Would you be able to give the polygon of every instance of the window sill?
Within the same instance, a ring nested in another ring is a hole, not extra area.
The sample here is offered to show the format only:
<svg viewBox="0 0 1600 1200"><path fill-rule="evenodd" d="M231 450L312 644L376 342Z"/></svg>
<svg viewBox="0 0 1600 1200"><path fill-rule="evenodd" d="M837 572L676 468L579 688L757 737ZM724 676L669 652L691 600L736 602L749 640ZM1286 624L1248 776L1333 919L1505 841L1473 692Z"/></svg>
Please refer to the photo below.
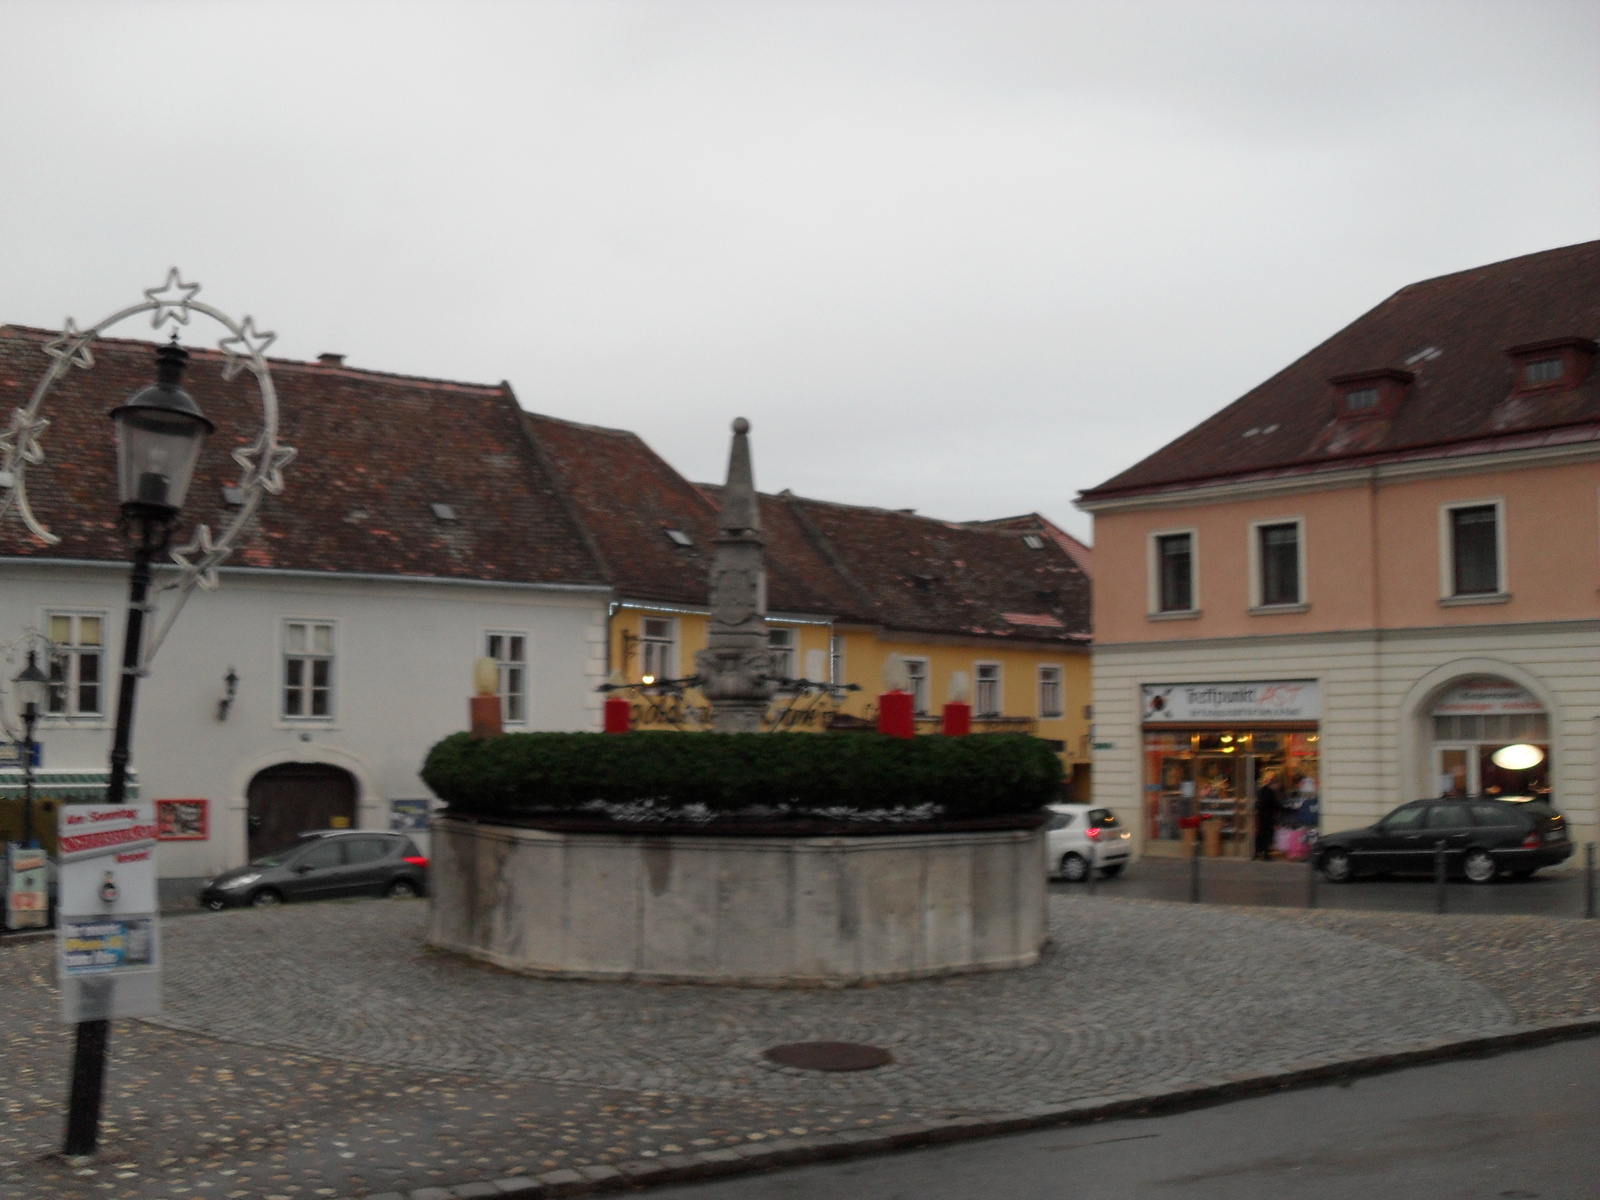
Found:
<svg viewBox="0 0 1600 1200"><path fill-rule="evenodd" d="M1438 602L1441 607L1450 607L1508 603L1512 598L1512 594L1504 592L1469 594L1445 597L1441 597Z"/></svg>
<svg viewBox="0 0 1600 1200"><path fill-rule="evenodd" d="M281 730L312 731L338 731L340 727L335 720L320 718L306 718L302 719L288 718L279 718L274 727Z"/></svg>
<svg viewBox="0 0 1600 1200"><path fill-rule="evenodd" d="M1189 609L1187 610L1170 610L1147 613L1147 619L1153 621L1163 621L1197 619L1202 616L1202 609Z"/></svg>
<svg viewBox="0 0 1600 1200"><path fill-rule="evenodd" d="M1249 615L1267 615L1304 613L1309 611L1310 605L1307 601L1290 604L1252 605L1248 610Z"/></svg>

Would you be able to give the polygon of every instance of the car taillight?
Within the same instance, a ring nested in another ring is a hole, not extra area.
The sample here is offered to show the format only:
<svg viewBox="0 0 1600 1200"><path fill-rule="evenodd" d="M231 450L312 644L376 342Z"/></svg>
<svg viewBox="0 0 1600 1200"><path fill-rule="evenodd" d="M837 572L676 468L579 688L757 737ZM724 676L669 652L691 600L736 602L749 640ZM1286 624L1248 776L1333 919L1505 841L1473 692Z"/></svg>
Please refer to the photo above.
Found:
<svg viewBox="0 0 1600 1200"><path fill-rule="evenodd" d="M1092 840L1098 838L1102 832L1100 828L1096 827L1086 829L1086 837Z"/></svg>
<svg viewBox="0 0 1600 1200"><path fill-rule="evenodd" d="M406 856L403 861L410 865L425 868L428 866L428 858L421 856Z"/></svg>
<svg viewBox="0 0 1600 1200"><path fill-rule="evenodd" d="M1539 832L1536 830L1531 832L1526 836L1521 844L1521 848L1528 849L1538 848L1542 843L1542 838Z"/></svg>

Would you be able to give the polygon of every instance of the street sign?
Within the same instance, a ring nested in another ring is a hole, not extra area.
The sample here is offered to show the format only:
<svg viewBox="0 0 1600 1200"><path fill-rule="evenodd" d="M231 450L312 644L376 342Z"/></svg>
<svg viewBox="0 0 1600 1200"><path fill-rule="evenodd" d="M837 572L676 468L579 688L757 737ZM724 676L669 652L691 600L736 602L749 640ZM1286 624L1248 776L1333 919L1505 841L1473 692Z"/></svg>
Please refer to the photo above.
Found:
<svg viewBox="0 0 1600 1200"><path fill-rule="evenodd" d="M7 845L7 882L6 925L11 929L46 927L48 923L48 872L46 852L42 849L24 847L19 842Z"/></svg>
<svg viewBox="0 0 1600 1200"><path fill-rule="evenodd" d="M153 1015L160 1011L159 930L155 867L157 826L151 804L67 805L60 809L58 852L60 883L58 927L58 976L61 994L61 1020L71 1023Z"/></svg>
<svg viewBox="0 0 1600 1200"><path fill-rule="evenodd" d="M22 744L14 742L0 742L0 768L7 767L20 769L24 766L25 752ZM34 769L39 769L42 765L42 743L35 741L32 747L31 764Z"/></svg>

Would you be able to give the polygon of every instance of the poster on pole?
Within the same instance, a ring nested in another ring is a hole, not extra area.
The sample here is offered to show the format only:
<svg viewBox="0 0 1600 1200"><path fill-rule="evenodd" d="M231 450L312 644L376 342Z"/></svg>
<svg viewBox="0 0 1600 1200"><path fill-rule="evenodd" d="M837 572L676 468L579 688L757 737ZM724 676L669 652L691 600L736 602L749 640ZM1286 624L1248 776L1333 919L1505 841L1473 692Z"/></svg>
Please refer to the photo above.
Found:
<svg viewBox="0 0 1600 1200"><path fill-rule="evenodd" d="M17 843L8 843L7 848L7 865L6 924L9 929L42 928L48 924L48 869L46 852L38 847L29 848Z"/></svg>
<svg viewBox="0 0 1600 1200"><path fill-rule="evenodd" d="M60 808L58 854L59 867L58 962L62 1021L70 1023L152 1015L160 1012L159 931L155 865L157 825L151 804L65 805Z"/></svg>

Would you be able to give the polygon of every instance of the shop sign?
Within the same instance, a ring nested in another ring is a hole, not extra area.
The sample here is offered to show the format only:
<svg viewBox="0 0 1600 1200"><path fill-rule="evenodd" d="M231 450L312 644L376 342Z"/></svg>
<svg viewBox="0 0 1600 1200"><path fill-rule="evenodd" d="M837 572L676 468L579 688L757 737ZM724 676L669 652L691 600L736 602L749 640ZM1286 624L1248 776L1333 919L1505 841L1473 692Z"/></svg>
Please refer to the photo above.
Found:
<svg viewBox="0 0 1600 1200"><path fill-rule="evenodd" d="M1507 681L1494 678L1476 678L1459 682L1440 697L1432 711L1436 716L1475 715L1541 714L1545 711L1540 702L1523 688Z"/></svg>
<svg viewBox="0 0 1600 1200"><path fill-rule="evenodd" d="M1187 684L1142 684L1143 720L1147 725L1195 722L1246 724L1264 722L1302 722L1319 720L1321 715L1319 683L1314 680L1231 682Z"/></svg>
<svg viewBox="0 0 1600 1200"><path fill-rule="evenodd" d="M58 858L60 866L58 961L62 1021L72 1022L154 1015L160 1011L159 960L159 925L157 916L155 854L158 829L153 804L63 805L59 814Z"/></svg>
<svg viewBox="0 0 1600 1200"><path fill-rule="evenodd" d="M16 842L7 845L7 898L6 926L11 929L45 927L48 922L48 872L46 851L38 848L26 848Z"/></svg>

